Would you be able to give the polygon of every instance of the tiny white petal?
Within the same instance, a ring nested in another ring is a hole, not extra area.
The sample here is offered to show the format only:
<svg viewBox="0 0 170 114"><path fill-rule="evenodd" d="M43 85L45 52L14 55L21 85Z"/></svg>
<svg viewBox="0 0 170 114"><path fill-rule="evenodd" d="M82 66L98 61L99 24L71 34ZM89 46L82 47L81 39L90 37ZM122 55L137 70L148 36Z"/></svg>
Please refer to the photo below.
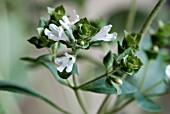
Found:
<svg viewBox="0 0 170 114"><path fill-rule="evenodd" d="M168 78L170 79L170 64L166 66L166 68L165 72Z"/></svg>
<svg viewBox="0 0 170 114"><path fill-rule="evenodd" d="M38 33L40 36L43 31L45 29L43 27L38 27L40 28L37 28Z"/></svg>
<svg viewBox="0 0 170 114"><path fill-rule="evenodd" d="M72 63L68 65L66 69L66 72L71 72L73 67L73 64Z"/></svg>
<svg viewBox="0 0 170 114"><path fill-rule="evenodd" d="M72 25L79 21L80 20L79 15L78 16L76 10L73 10L74 16L74 21L71 22Z"/></svg>
<svg viewBox="0 0 170 114"><path fill-rule="evenodd" d="M68 41L68 39L64 32L62 27L59 27L54 24L50 24L49 27L49 29L46 28L44 31L45 35L49 37L48 38L53 40L56 41L63 40L64 41Z"/></svg>
<svg viewBox="0 0 170 114"><path fill-rule="evenodd" d="M111 34L107 33L111 30L112 25L106 25L108 26L104 26L96 35L91 38L91 41L110 41L116 39L117 35L117 33L115 32Z"/></svg>
<svg viewBox="0 0 170 114"><path fill-rule="evenodd" d="M61 20L59 20L60 24L67 30L69 30L70 29L68 25Z"/></svg>
<svg viewBox="0 0 170 114"><path fill-rule="evenodd" d="M68 25L70 25L70 22L67 16L63 16L62 18L64 22Z"/></svg>
<svg viewBox="0 0 170 114"><path fill-rule="evenodd" d="M44 31L45 35L48 36L51 34L52 34L52 32L46 28Z"/></svg>
<svg viewBox="0 0 170 114"><path fill-rule="evenodd" d="M60 30L59 27L58 27L54 24L50 24L49 27L52 32L55 32Z"/></svg>

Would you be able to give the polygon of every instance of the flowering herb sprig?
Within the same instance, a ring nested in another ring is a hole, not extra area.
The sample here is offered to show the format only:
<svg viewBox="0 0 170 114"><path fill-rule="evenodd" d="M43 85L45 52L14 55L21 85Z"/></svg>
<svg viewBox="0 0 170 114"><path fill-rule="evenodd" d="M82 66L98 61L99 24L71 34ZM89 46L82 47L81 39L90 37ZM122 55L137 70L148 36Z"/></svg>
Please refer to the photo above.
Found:
<svg viewBox="0 0 170 114"><path fill-rule="evenodd" d="M45 55L35 58L31 58L27 57L21 59L23 60L31 62L36 65L37 64L43 65L50 70L57 81L73 90L80 106L84 114L88 114L89 113L84 104L79 94L79 90L89 91L97 93L107 94L107 95L97 112L97 114L106 113L106 114L115 113L119 111L128 104L133 101L136 100L138 104L142 109L153 112L161 110L161 107L154 102L151 98L152 97L158 96L170 93L170 79L169 81L170 73L170 66L168 65L170 62L169 56L165 55L168 59L164 60L160 59L167 65L164 70L167 77L162 77L159 82L151 81L155 83L151 86L146 85L146 89L144 86L145 80L149 77L147 76L151 58L156 60L159 55L163 57L162 50L169 50L170 24L161 22L160 21L157 31L150 35L152 44L150 48L144 50L144 51L147 56L146 62L137 54L145 48L140 48L140 44L144 37L154 17L164 2L164 0L159 0L159 1L147 19L142 27L140 32L134 33L129 33L126 31L124 31L124 36L122 41L119 40L116 32L110 33L112 26L110 23L101 27L93 26L87 18L81 18L73 9L73 21L67 15L65 10L63 6L52 8L48 7L49 20L40 17L39 26L37 29L38 35L31 38L28 41L32 44L38 49L42 48L46 48L51 51L49 54ZM98 45L104 42L109 42L117 40L118 40L117 45L117 52L109 51L105 56L103 53L103 66L106 68L103 74L97 77L93 76L91 80L82 84L78 85L76 79L79 74L79 67L77 66L77 62L79 59L81 50L90 50L94 45ZM70 114L71 112L66 111L62 108L37 92L29 88L11 83L4 82L0 83L0 89L24 94L34 96L46 102L61 112L65 114ZM118 96L115 104L111 104L113 108L107 111L107 105L110 100L108 100L112 94L117 94ZM151 93L154 89L161 85L161 84L166 85L165 89L156 93ZM58 53L60 45L64 45L70 50L69 52L61 49L63 54ZM72 77L74 81L67 80ZM136 12L130 12L131 15ZM163 64L159 64L158 68ZM144 70L140 70L142 66ZM139 74L143 74L140 77ZM151 74L153 75L153 71Z"/></svg>

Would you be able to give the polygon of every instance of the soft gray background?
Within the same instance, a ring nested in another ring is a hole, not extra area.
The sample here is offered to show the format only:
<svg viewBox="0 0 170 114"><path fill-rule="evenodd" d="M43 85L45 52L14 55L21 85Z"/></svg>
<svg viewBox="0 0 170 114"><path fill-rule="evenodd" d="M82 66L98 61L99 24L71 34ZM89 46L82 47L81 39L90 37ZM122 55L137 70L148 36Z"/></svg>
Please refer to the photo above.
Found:
<svg viewBox="0 0 170 114"><path fill-rule="evenodd" d="M71 111L74 114L82 114L79 106L78 105L73 92L69 89L60 85L58 82L56 82L49 71L43 67L32 69L28 68L26 63L19 60L20 57L29 56L36 57L42 54L47 53L47 50L42 49L38 50L32 45L29 44L26 40L32 36L36 34L36 29L39 17L42 16L48 17L47 16L46 6L57 6L63 4L68 14L72 14L72 10L76 9L78 13L82 17L86 17L90 19L102 18L106 18L111 13L117 12L118 10L125 9L129 7L130 0L87 0L84 6L77 5L70 0L59 2L52 0L0 0L0 64L0 80L8 80L16 82L30 86L45 94L47 96L53 100L58 104L66 109ZM43 102L34 98L21 95L18 95L5 92L0 92L0 114L61 114L54 109ZM90 113L88 114L95 114L97 108L100 104L104 95L91 93L87 92L83 92L82 96L86 98L86 105ZM159 0L138 0L138 9L140 9L144 12L149 13L157 2ZM134 103L124 109L120 114L138 114L146 114L146 112L141 112L141 109L138 108L136 103ZM160 104L164 105L165 110L162 114L169 114L170 110L168 106L170 101L169 96L167 96L160 100ZM95 67L89 63L85 62L83 63L79 63L79 65L87 65L93 67ZM86 73L85 69L80 70L80 74ZM95 51L99 57L101 52ZM113 99L117 96L113 94ZM94 56L94 50L92 54Z"/></svg>

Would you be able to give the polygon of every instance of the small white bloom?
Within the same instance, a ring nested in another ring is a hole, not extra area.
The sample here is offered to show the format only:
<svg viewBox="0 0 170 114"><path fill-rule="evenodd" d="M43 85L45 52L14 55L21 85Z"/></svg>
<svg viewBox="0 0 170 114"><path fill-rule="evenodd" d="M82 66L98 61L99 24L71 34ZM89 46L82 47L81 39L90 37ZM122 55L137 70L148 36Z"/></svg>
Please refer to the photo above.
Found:
<svg viewBox="0 0 170 114"><path fill-rule="evenodd" d="M72 71L73 65L74 64L76 60L74 56L70 55L67 53L65 53L65 56L61 57L55 59L55 63L57 64L57 69L59 72L63 72L63 71L66 67L66 72L68 72L68 73Z"/></svg>
<svg viewBox="0 0 170 114"><path fill-rule="evenodd" d="M67 41L68 39L64 32L62 27L59 27L54 24L50 24L49 27L49 29L46 28L44 31L45 35L47 35L49 39L51 39L55 41L64 40L62 41Z"/></svg>
<svg viewBox="0 0 170 114"><path fill-rule="evenodd" d="M75 10L73 10L74 16L74 20L72 21L69 20L67 16L63 16L61 21L60 19L59 21L60 23L63 27L64 28L68 31L73 40L75 40L72 32L71 26L73 25L80 20L79 17L79 15L77 15Z"/></svg>
<svg viewBox="0 0 170 114"><path fill-rule="evenodd" d="M170 64L166 66L166 68L165 72L168 78L170 79Z"/></svg>
<svg viewBox="0 0 170 114"><path fill-rule="evenodd" d="M91 41L109 41L113 40L117 38L117 33L115 32L111 34L107 33L111 30L112 26L113 25L106 25L108 26L104 26L96 35L92 37Z"/></svg>

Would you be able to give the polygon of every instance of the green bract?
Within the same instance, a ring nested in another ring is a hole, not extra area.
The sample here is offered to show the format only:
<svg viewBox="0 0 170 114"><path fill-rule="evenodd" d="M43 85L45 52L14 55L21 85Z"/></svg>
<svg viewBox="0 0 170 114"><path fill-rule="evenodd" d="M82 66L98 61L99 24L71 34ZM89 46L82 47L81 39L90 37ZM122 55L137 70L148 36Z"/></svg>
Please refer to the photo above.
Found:
<svg viewBox="0 0 170 114"><path fill-rule="evenodd" d="M132 75L138 71L141 67L143 64L140 59L136 56L135 55L132 49L130 48L127 49L119 56L117 60L119 64L119 67L121 71L127 74Z"/></svg>
<svg viewBox="0 0 170 114"><path fill-rule="evenodd" d="M97 33L98 29L93 26L88 22L87 18L82 18L84 19L80 19L80 21L78 21L75 25L75 31L74 29L73 34L76 40L76 46L80 47L81 48L85 48L89 47L90 41L92 36L93 36Z"/></svg>
<svg viewBox="0 0 170 114"><path fill-rule="evenodd" d="M103 62L106 68L106 70L110 70L108 69L111 68L113 65L114 59L113 55L111 51L109 51L105 57L104 56Z"/></svg>
<svg viewBox="0 0 170 114"><path fill-rule="evenodd" d="M65 14L65 10L63 6L60 6L54 9L52 8L48 8L48 12L51 12L50 17L50 23L53 23L59 26L62 24L59 23L59 19L60 21Z"/></svg>
<svg viewBox="0 0 170 114"><path fill-rule="evenodd" d="M151 36L152 44L158 46L159 48L164 47L170 44L170 38L169 40L170 34L169 30L170 32L170 23L165 23L161 21L159 21L159 23L158 30L152 35Z"/></svg>
<svg viewBox="0 0 170 114"><path fill-rule="evenodd" d="M138 51L139 47L139 43L141 39L141 34L135 33L130 34L126 31L124 31L124 38L122 42L122 47L119 42L118 44L118 50L119 54L123 53L123 50L124 52L127 48L131 47L131 48L134 52Z"/></svg>
<svg viewBox="0 0 170 114"><path fill-rule="evenodd" d="M169 33L170 29L170 23L165 23L161 21L159 21L159 24L158 29L155 33L151 34L151 38L152 46L147 50L145 50L145 51L147 55L148 59L156 59L156 58L158 54L160 49L168 47L170 44L170 31Z"/></svg>

